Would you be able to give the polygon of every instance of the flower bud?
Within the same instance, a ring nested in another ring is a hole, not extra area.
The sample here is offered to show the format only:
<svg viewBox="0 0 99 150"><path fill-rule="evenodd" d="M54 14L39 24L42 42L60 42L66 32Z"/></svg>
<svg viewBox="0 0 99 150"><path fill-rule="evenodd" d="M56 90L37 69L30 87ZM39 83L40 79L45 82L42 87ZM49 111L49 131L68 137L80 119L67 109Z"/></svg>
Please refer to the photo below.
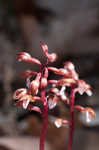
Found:
<svg viewBox="0 0 99 150"><path fill-rule="evenodd" d="M42 42L40 42L40 45L42 48L45 56L47 56L48 52L48 46Z"/></svg>
<svg viewBox="0 0 99 150"><path fill-rule="evenodd" d="M57 57L56 53L53 53L49 54L48 51L48 46L42 42L40 42L40 44L43 50L45 57L47 57L50 62L54 62L55 61Z"/></svg>
<svg viewBox="0 0 99 150"><path fill-rule="evenodd" d="M58 81L56 80L48 80L48 82L50 85L51 83L54 88L56 84L57 86Z"/></svg>
<svg viewBox="0 0 99 150"><path fill-rule="evenodd" d="M38 80L33 80L30 85L30 88L33 94L33 95L37 94L40 83Z"/></svg>
<svg viewBox="0 0 99 150"><path fill-rule="evenodd" d="M59 70L57 68L53 67L48 67L48 70L52 71L57 74L58 74Z"/></svg>
<svg viewBox="0 0 99 150"><path fill-rule="evenodd" d="M78 80L79 77L76 71L75 72L75 68L74 64L68 61L64 63L64 68L68 70L71 77L75 79L76 80Z"/></svg>
<svg viewBox="0 0 99 150"><path fill-rule="evenodd" d="M76 84L76 81L75 80L71 78L66 78L68 79L64 78L59 80L58 81L58 85L62 86L66 86L70 87L71 85Z"/></svg>
<svg viewBox="0 0 99 150"><path fill-rule="evenodd" d="M34 58L32 58L30 62L40 65L41 65L41 63L38 59Z"/></svg>
<svg viewBox="0 0 99 150"><path fill-rule="evenodd" d="M48 78L48 70L49 69L45 68L44 77L47 78Z"/></svg>
<svg viewBox="0 0 99 150"><path fill-rule="evenodd" d="M56 53L50 53L52 54L48 54L47 57L50 62L52 62L56 61L57 57Z"/></svg>
<svg viewBox="0 0 99 150"><path fill-rule="evenodd" d="M17 55L17 59L20 61L29 62L34 63L40 65L41 65L40 61L38 59L34 58L31 57L31 55L25 52L19 52Z"/></svg>
<svg viewBox="0 0 99 150"><path fill-rule="evenodd" d="M35 79L35 80L32 81L30 85L30 88L33 94L33 95L37 94L39 86L40 86L40 81L41 73L38 73Z"/></svg>
<svg viewBox="0 0 99 150"><path fill-rule="evenodd" d="M24 60L22 61L27 61L31 60L31 55L25 52L19 52L17 55L17 59L20 61Z"/></svg>
<svg viewBox="0 0 99 150"><path fill-rule="evenodd" d="M48 70L52 71L56 74L66 76L64 77L69 77L70 75L70 74L67 69L61 68L58 69L54 67L48 67Z"/></svg>
<svg viewBox="0 0 99 150"><path fill-rule="evenodd" d="M47 80L44 76L41 80L41 87L44 88L47 86Z"/></svg>
<svg viewBox="0 0 99 150"><path fill-rule="evenodd" d="M74 64L69 61L68 61L64 63L64 68L68 69L69 70L74 70L75 68Z"/></svg>

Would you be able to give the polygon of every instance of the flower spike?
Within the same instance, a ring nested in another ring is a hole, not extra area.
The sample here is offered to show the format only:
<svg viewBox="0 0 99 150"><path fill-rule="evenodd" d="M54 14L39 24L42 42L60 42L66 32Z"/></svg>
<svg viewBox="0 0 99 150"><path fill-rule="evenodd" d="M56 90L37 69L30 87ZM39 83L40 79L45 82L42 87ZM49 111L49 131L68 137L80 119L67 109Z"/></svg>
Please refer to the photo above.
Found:
<svg viewBox="0 0 99 150"><path fill-rule="evenodd" d="M79 79L79 76L75 69L75 67L73 63L69 61L65 62L63 68L58 68L50 66L48 66L50 62L54 62L57 58L57 57L56 53L49 53L48 51L48 47L45 43L41 42L40 41L40 45L43 51L43 53L46 58L46 62L43 64L37 59L36 58L32 58L31 55L25 52L21 52L17 54L17 60L22 61L30 63L38 64L40 68L40 72L36 72L31 70L26 70L25 72L21 73L21 77L26 78L26 88L22 88L15 91L13 95L13 97L15 104L19 107L21 107L28 110L33 111L39 112L42 116L42 120L43 124L41 133L40 144L40 150L44 150L44 141L46 133L48 121L48 114L49 110L54 109L56 106L59 100L60 100L64 103L69 106L70 112L70 121L62 119L63 118L57 118L53 119L53 123L55 124L57 128L59 128L63 126L69 127L69 135L68 150L72 150L72 142L75 122L74 113L75 109L81 111L86 116L86 120L88 123L92 120L95 119L96 115L93 109L89 107L85 108L79 105L75 105L75 96L77 92L82 95L84 93L85 93L89 96L91 96L92 95L91 86L84 81ZM51 71L58 76L58 79L54 79L56 78L50 80L48 79L49 75L49 71ZM39 102L40 102L42 106L42 110L39 105L38 107Z"/></svg>

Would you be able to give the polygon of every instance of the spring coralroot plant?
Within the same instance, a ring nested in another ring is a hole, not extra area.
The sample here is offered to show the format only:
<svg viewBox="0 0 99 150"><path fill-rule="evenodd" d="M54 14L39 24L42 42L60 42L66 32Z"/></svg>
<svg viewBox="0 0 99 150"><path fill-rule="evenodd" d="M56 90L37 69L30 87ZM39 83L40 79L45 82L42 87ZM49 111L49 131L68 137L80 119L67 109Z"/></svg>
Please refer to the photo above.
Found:
<svg viewBox="0 0 99 150"><path fill-rule="evenodd" d="M69 135L68 146L68 150L72 150L74 127L75 122L74 121L74 111L76 110L80 111L86 115L86 119L88 123L89 122L93 119L95 118L95 113L92 108L87 107L85 108L79 105L75 105L75 94L78 92L81 96L84 92L85 93L89 96L91 96L92 95L91 86L84 81L79 79L79 76L75 70L75 66L70 62L68 61L64 63L64 67L62 68L57 68L48 66L49 62L53 62L57 59L57 55L54 53L49 54L47 45L41 42L40 45L43 50L43 53L46 58L46 62L43 64L37 59L36 58L32 58L31 55L25 52L18 52L17 57L18 61L23 61L27 63L31 63L39 65L40 69L40 72L35 72L31 70L27 70L20 75L23 75L21 76L26 78L26 84L27 88L23 88L19 89L14 92L13 97L14 100L16 105L22 107L31 111L35 111L39 112L42 116L42 122L43 122L40 140L40 150L44 150L44 140L45 138L48 121L48 111L49 109L53 109L57 104L59 100L63 101L65 103L69 106L70 110L70 121L61 119L62 118L58 118L54 120L55 125L59 128L63 125L68 125L69 127ZM53 72L54 74L59 75L59 79L57 80L48 80L49 71ZM39 101L42 103L43 107L42 109L37 105L36 107L33 103ZM70 90L70 92L67 92L67 86ZM49 83L51 85L48 87Z"/></svg>

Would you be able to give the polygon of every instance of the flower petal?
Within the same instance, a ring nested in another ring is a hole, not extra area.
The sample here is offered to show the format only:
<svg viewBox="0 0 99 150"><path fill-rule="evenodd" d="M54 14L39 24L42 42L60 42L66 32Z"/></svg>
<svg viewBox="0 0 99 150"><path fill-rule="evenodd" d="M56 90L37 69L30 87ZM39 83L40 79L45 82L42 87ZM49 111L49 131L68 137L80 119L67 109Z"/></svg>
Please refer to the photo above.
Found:
<svg viewBox="0 0 99 150"><path fill-rule="evenodd" d="M34 106L30 109L37 112L42 113L40 108L36 106Z"/></svg>
<svg viewBox="0 0 99 150"><path fill-rule="evenodd" d="M18 99L23 96L27 94L27 89L23 88L16 90L13 95L13 99Z"/></svg>

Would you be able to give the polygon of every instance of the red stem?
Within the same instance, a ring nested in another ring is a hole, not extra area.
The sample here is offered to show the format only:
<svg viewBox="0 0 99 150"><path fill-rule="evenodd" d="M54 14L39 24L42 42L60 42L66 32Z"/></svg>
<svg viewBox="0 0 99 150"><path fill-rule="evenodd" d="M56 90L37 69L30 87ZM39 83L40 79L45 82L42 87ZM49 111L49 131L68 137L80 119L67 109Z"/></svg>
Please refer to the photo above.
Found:
<svg viewBox="0 0 99 150"><path fill-rule="evenodd" d="M48 121L48 108L46 99L45 94L45 92L43 88L41 91L41 97L43 104L43 111L42 115L43 123L41 132L40 141L40 150L44 150L44 145L45 137L47 129Z"/></svg>
<svg viewBox="0 0 99 150"><path fill-rule="evenodd" d="M68 146L68 150L72 150L73 139L74 129L74 102L75 98L74 91L74 86L72 86L71 89L70 103L70 114L71 124L69 130L69 137Z"/></svg>

